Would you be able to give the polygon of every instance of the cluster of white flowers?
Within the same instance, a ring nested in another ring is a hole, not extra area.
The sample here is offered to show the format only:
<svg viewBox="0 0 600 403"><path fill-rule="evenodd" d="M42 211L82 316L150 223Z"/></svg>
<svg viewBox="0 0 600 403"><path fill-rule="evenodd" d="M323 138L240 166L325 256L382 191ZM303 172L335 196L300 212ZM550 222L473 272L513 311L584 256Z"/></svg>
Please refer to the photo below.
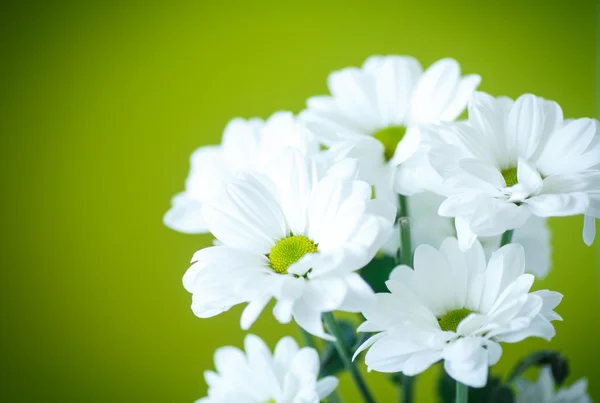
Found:
<svg viewBox="0 0 600 403"><path fill-rule="evenodd" d="M196 251L182 283L193 296L192 310L201 319L217 315L246 302L240 321L241 328L247 331L270 301L274 300L273 315L281 323L295 322L307 333L335 344L366 401L374 401L346 355L369 349L364 359L369 369L414 376L441 360L448 375L464 385L480 388L488 382L488 370L502 355L501 343L515 343L534 336L550 340L556 332L551 322L562 318L554 312L563 295L547 290L531 292L535 277L546 277L551 267L550 231L545 218L584 214L583 240L590 245L595 233L594 217L600 217L600 135L597 121L585 118L565 120L557 103L529 94L513 100L476 91L481 79L478 75L461 76L459 64L450 58L438 61L424 71L416 58L401 56L372 56L359 68L346 68L332 73L327 80L331 96L310 97L302 113L276 112L268 120L235 118L226 126L220 146L203 146L193 153L185 191L175 196L163 222L169 227L185 233L212 233L216 245ZM217 371L204 374L209 387L206 403L317 403L338 386L335 377L318 380L319 362L316 348L299 348L288 336L279 342L273 355L257 336L246 336L246 354L232 347L223 347L214 355ZM355 352L343 344L331 312L359 312L367 320L357 328L372 335ZM384 283L390 292L376 294L361 275L379 252L401 259ZM539 387L522 383L515 389L530 402L536 393L547 395L548 373L543 371ZM468 120L455 121L467 108ZM547 402L566 401L558 396Z"/></svg>

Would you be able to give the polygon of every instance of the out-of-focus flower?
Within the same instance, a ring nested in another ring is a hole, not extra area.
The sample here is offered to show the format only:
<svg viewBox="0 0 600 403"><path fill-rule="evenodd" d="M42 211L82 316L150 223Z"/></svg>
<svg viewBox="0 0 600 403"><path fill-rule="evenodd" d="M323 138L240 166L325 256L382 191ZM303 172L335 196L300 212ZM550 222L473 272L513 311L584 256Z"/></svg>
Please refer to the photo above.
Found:
<svg viewBox="0 0 600 403"><path fill-rule="evenodd" d="M546 290L529 292L535 278L530 274L524 274L525 258L523 247L511 243L493 253L487 265L483 249L477 240L466 252L460 251L456 238L447 238L438 250L425 244L417 248L414 259L414 270L407 266L398 266L391 274L386 284L391 293L376 294L376 302L362 312L367 320L357 330L365 332L377 332L356 351L355 356L368 347L365 361L369 368L381 372L401 372L410 376L418 374L439 360L444 360L444 368L451 377L471 387L482 387L487 383L488 367L493 365L500 359L502 352L499 342L515 343L530 337L541 337L549 340L556 334L551 321L561 319L553 310L563 298L560 294Z"/></svg>
<svg viewBox="0 0 600 403"><path fill-rule="evenodd" d="M440 124L430 131L428 138L432 141L428 154L430 163L444 181L434 185L431 189L447 197L440 207L439 215L455 218L460 246L464 249L470 246L477 236L493 236L522 226L532 214L541 217L577 215L600 216L600 138L597 121L585 118L565 121L559 104L529 94L521 96L514 102L506 97L495 98L483 93L476 93L470 105L468 123ZM593 239L594 221L587 218L585 227L584 240L589 244Z"/></svg>
<svg viewBox="0 0 600 403"><path fill-rule="evenodd" d="M523 379L519 379L516 383L517 394L516 397L516 403L592 403L587 391L587 379L581 379L569 387L564 387L556 390L555 382L549 367L544 367L540 372L537 382L533 383Z"/></svg>
<svg viewBox="0 0 600 403"><path fill-rule="evenodd" d="M284 337L277 344L273 354L259 336L247 335L244 342L245 352L231 346L222 347L216 350L214 357L216 372L206 370L204 376L209 388L207 397L200 399L197 403L317 403L334 391L338 384L337 378L329 376L317 381L319 370L319 359L316 350L306 347L300 349L295 341L290 337Z"/></svg>
<svg viewBox="0 0 600 403"><path fill-rule="evenodd" d="M219 197L223 191L224 187L239 171L248 170L263 172L271 160L287 147L293 147L308 156L319 151L319 146L313 135L289 112L277 112L265 121L258 118L248 119L236 118L230 121L224 130L222 142L219 146L205 146L198 149L191 155L191 166L184 192L177 194L172 201L172 207L164 216L164 224L175 230L186 233L207 233L208 229L203 217L203 206Z"/></svg>
<svg viewBox="0 0 600 403"><path fill-rule="evenodd" d="M363 181L355 180L357 164L352 160L344 160L321 172L314 160L293 149L288 149L279 155L268 175L243 172L228 184L222 198L215 203L204 206L204 217L210 231L222 244L197 251L193 258L193 264L184 276L184 286L193 296L192 310L198 317L211 317L227 310L235 304L249 302L241 317L241 328L248 329L272 297L277 300L272 314L283 324L293 319L304 329L318 337L333 339L324 332L320 313L336 310L358 312L373 295L372 290L355 271L369 263L391 232L395 212L392 206L371 198L371 187Z"/></svg>

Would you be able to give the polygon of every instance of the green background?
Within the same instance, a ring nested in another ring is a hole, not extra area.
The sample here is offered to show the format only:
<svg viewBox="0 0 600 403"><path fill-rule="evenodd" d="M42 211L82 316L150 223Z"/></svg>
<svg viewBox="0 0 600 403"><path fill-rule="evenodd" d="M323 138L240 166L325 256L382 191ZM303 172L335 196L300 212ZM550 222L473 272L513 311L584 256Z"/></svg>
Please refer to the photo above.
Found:
<svg viewBox="0 0 600 403"><path fill-rule="evenodd" d="M425 66L446 55L459 60L465 73L479 73L483 78L481 90L515 97L528 91L560 102L567 117L594 116L594 91L596 9L593 1L363 2L162 2L24 2L3 2L0 11L0 80L3 192L2 202L1 341L0 401L5 402L190 402L206 393L202 371L212 367L212 351L224 344L240 345L244 336L238 326L240 307L213 319L198 320L189 309L190 297L180 283L193 252L211 242L208 236L186 236L165 228L161 221L171 196L182 189L190 153L200 145L218 142L224 125L233 117L267 116L278 109L301 111L306 97L326 92L326 76L332 70L361 63L369 54L407 54L416 56ZM536 340L505 346L505 355L493 371L507 371L521 355L535 348L557 347L572 359L573 379L588 374L592 395L600 400L600 374L597 370L600 311L597 248L586 248L581 239L582 217L551 220L555 266L548 279L536 286L561 291L566 297L557 310L566 320L556 325L558 334L551 344ZM278 325L266 311L251 330L273 344L281 335L297 332L293 326ZM383 377L374 373L367 376L381 402L395 401L394 391ZM431 400L435 368L421 377L418 387L419 403ZM349 402L358 401L348 377L342 377L343 391Z"/></svg>

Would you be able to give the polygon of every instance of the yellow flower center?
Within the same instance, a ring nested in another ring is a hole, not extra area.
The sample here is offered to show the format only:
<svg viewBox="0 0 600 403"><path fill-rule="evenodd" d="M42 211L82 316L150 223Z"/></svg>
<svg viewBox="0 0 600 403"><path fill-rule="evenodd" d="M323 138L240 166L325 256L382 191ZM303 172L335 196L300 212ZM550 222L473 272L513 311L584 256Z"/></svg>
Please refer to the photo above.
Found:
<svg viewBox="0 0 600 403"><path fill-rule="evenodd" d="M447 313L438 320L440 328L444 331L449 331L456 332L457 328L461 321L467 317L472 311L465 308L453 310Z"/></svg>
<svg viewBox="0 0 600 403"><path fill-rule="evenodd" d="M271 267L276 272L282 274L286 274L289 266L296 262L306 254L309 253L315 253L318 249L316 244L304 235L295 235L279 240L268 255Z"/></svg>
<svg viewBox="0 0 600 403"><path fill-rule="evenodd" d="M378 130L372 135L383 144L384 148L384 155L387 162L392 159L395 153L397 145L403 138L406 132L406 128L403 126L392 126Z"/></svg>
<svg viewBox="0 0 600 403"><path fill-rule="evenodd" d="M509 187L513 186L518 183L517 172L517 168L509 168L501 171L501 173L505 181L507 187Z"/></svg>

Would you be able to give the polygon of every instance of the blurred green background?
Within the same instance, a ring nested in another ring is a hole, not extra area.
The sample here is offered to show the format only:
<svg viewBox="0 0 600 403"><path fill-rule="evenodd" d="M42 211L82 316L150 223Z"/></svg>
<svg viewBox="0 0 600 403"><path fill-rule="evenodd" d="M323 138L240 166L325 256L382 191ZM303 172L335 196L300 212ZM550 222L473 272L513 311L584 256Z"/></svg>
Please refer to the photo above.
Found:
<svg viewBox="0 0 600 403"><path fill-rule="evenodd" d="M192 402L206 393L202 372L211 367L213 350L224 344L242 345L243 334L238 325L241 308L205 321L194 317L189 307L191 299L180 283L193 252L210 243L210 237L182 235L165 228L161 221L172 195L183 189L190 153L200 145L219 142L222 129L231 117L267 116L277 109L300 111L307 97L326 92L326 76L332 70L361 63L369 54L414 54L426 66L446 55L458 59L466 73L479 73L483 78L481 90L515 97L528 91L560 102L567 117L594 116L594 92L596 15L594 1L513 1L493 2L304 1L300 2L162 2L104 1L2 2L0 13L0 84L3 191L2 269L0 273L2 318L0 396L1 402ZM566 295L558 310L566 320L556 325L558 334L551 344L536 340L505 346L505 355L493 371L507 371L521 355L535 348L558 348L570 357L573 371L570 381L587 374L592 395L600 399L598 328L600 316L597 246L588 249L581 240L582 217L552 220L555 267L548 278L536 287L556 289ZM277 324L267 311L251 329L271 343L296 328ZM395 401L395 392L383 377L373 373L368 378L381 402ZM419 402L433 401L433 369L418 381ZM343 376L343 391L349 402L358 401L349 379Z"/></svg>

